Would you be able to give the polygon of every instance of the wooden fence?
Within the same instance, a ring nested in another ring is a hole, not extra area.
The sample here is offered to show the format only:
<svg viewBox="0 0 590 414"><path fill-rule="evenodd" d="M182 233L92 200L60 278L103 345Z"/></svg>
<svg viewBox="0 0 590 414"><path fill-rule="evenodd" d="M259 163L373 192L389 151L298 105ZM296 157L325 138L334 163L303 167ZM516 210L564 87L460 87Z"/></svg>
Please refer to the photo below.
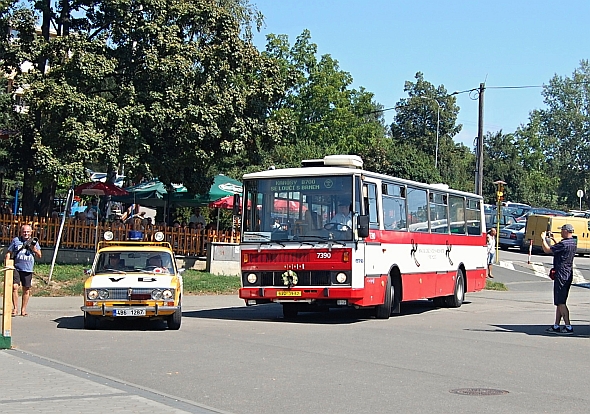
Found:
<svg viewBox="0 0 590 414"><path fill-rule="evenodd" d="M113 231L115 240L129 240L130 231L141 231L142 241L153 241L155 233L159 231L163 232L166 240L170 242L176 255L199 257L206 256L207 249L209 242L222 242L237 243L239 239L239 232L234 231L199 230L187 228L178 228L152 225L145 228L137 222L133 224L119 225L112 223L102 223L97 226L86 222L73 219L66 219L60 244L60 248L69 249L94 250L97 238L103 240L104 231ZM0 215L0 242L4 245L9 244L13 238L20 235L20 229L23 224L30 224L33 229L33 236L38 238L41 246L45 248L55 247L61 223L60 219L15 216L9 215Z"/></svg>

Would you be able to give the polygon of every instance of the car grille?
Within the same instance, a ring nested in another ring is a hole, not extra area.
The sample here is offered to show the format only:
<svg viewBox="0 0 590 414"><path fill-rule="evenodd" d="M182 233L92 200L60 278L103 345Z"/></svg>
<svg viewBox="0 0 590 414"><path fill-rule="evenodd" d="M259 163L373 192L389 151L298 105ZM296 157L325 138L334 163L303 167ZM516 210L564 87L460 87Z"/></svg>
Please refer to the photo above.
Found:
<svg viewBox="0 0 590 414"><path fill-rule="evenodd" d="M151 300L151 293L155 288L110 288L112 289L107 289L109 293L109 300ZM175 296L174 289L170 289L172 292L174 298ZM131 289L131 295L129 298L129 292ZM160 288L162 290L164 289Z"/></svg>
<svg viewBox="0 0 590 414"><path fill-rule="evenodd" d="M297 286L331 286L331 277L329 271L296 271L298 279ZM282 277L282 272L263 272L261 276L261 286L285 286Z"/></svg>

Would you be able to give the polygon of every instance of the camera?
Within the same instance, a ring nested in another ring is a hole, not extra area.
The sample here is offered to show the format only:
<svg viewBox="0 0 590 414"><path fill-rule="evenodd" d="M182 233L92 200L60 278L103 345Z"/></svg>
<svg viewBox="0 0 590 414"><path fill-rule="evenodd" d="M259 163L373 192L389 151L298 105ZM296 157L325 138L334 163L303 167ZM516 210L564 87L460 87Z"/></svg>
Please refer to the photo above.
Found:
<svg viewBox="0 0 590 414"><path fill-rule="evenodd" d="M32 250L34 246L38 243L38 238L34 237L34 238L28 240L24 242L24 247L29 250Z"/></svg>

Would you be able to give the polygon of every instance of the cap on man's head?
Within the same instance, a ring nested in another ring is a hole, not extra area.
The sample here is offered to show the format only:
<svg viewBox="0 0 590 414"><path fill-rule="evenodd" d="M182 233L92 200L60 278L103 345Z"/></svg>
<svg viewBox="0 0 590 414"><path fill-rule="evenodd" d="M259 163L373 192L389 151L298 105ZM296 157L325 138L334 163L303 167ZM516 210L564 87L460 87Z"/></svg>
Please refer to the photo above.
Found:
<svg viewBox="0 0 590 414"><path fill-rule="evenodd" d="M568 223L568 224L563 225L561 228L561 230L565 230L569 232L569 233L573 233L574 231L574 229L573 225Z"/></svg>

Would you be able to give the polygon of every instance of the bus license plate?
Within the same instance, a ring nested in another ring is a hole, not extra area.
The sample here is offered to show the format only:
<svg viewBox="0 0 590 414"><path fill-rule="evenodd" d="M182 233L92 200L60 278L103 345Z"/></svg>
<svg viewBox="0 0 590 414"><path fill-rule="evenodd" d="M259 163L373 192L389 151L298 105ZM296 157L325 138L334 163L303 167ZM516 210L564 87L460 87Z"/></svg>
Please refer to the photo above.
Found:
<svg viewBox="0 0 590 414"><path fill-rule="evenodd" d="M133 316L145 316L146 314L146 309L144 308L116 308L118 309L113 309L113 316L116 317Z"/></svg>
<svg viewBox="0 0 590 414"><path fill-rule="evenodd" d="M301 291L277 291L277 296L290 297L300 297L301 295Z"/></svg>

